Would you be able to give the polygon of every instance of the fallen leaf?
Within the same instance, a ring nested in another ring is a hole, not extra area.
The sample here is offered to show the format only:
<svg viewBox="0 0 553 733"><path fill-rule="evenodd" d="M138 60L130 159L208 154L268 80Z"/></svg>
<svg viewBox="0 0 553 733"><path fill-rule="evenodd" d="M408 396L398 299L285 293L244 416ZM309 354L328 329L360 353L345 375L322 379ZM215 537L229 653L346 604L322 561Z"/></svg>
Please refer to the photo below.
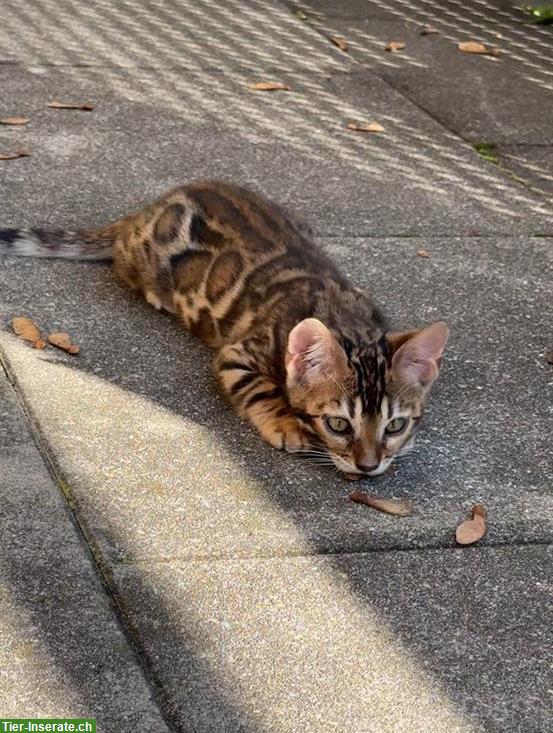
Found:
<svg viewBox="0 0 553 733"><path fill-rule="evenodd" d="M348 48L348 44L345 38L338 36L330 36L329 38L331 41L333 43L338 47L344 52L347 52Z"/></svg>
<svg viewBox="0 0 553 733"><path fill-rule="evenodd" d="M483 44L479 42L471 41L466 42L462 42L458 44L458 49L465 53L485 55L498 56L501 54L501 49L494 47L488 47Z"/></svg>
<svg viewBox="0 0 553 733"><path fill-rule="evenodd" d="M90 111L94 110L94 105L87 103L82 104L80 103L70 103L55 101L49 102L46 106L50 108L57 109L68 109L77 110Z"/></svg>
<svg viewBox="0 0 553 733"><path fill-rule="evenodd" d="M348 129L355 131L368 132L383 132L385 128L377 122L363 123L358 123L352 122L347 125Z"/></svg>
<svg viewBox="0 0 553 733"><path fill-rule="evenodd" d="M357 503L361 503L385 513L400 516L407 516L413 513L414 507L413 503L408 499L401 500L383 499L359 490L355 490L350 493L348 498L352 501Z"/></svg>
<svg viewBox="0 0 553 733"><path fill-rule="evenodd" d="M475 504L471 510L471 519L465 520L457 527L455 537L457 543L463 545L467 545L475 543L484 537L487 531L486 518L486 511L484 506L480 504Z"/></svg>
<svg viewBox="0 0 553 733"><path fill-rule="evenodd" d="M8 117L0 119L0 124L7 125L26 125L30 121L29 118L13 116L14 117Z"/></svg>
<svg viewBox="0 0 553 733"><path fill-rule="evenodd" d="M458 49L463 52L467 53L484 54L487 52L485 45L479 42L467 41L469 42L460 42L458 45Z"/></svg>
<svg viewBox="0 0 553 733"><path fill-rule="evenodd" d="M42 338L39 330L35 323L30 319L26 317L16 317L10 322L15 333L22 339L31 343L36 349L45 349L46 343Z"/></svg>
<svg viewBox="0 0 553 733"><path fill-rule="evenodd" d="M430 256L430 255L427 250L423 249L421 249L417 251L417 256L421 257L422 258L429 258Z"/></svg>
<svg viewBox="0 0 553 733"><path fill-rule="evenodd" d="M545 359L548 364L553 364L553 349L545 353Z"/></svg>
<svg viewBox="0 0 553 733"><path fill-rule="evenodd" d="M280 90L291 91L291 87L288 85L281 82L258 82L250 85L250 89L258 91L271 91Z"/></svg>
<svg viewBox="0 0 553 733"><path fill-rule="evenodd" d="M425 25L420 29L419 33L420 35L424 35L439 34L440 32L438 29L432 26L428 25Z"/></svg>
<svg viewBox="0 0 553 733"><path fill-rule="evenodd" d="M395 52L404 49L406 45L406 43L402 41L389 41L385 47L385 50L389 52Z"/></svg>
<svg viewBox="0 0 553 733"><path fill-rule="evenodd" d="M10 160L29 156L32 154L28 148L21 148L11 153L0 153L0 160Z"/></svg>
<svg viewBox="0 0 553 733"><path fill-rule="evenodd" d="M80 347L72 343L70 336L66 333L62 332L55 332L50 334L47 338L48 342L53 345L71 354L75 355L79 353Z"/></svg>

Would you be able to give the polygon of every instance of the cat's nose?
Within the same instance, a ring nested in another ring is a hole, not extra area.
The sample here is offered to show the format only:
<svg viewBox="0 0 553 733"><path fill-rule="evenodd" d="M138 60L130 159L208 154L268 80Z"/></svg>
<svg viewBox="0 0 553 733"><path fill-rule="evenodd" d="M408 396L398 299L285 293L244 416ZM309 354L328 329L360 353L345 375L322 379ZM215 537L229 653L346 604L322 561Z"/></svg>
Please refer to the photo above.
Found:
<svg viewBox="0 0 553 733"><path fill-rule="evenodd" d="M372 472L378 468L380 464L379 463L368 465L370 464L362 463L356 463L357 468L361 471L368 473Z"/></svg>

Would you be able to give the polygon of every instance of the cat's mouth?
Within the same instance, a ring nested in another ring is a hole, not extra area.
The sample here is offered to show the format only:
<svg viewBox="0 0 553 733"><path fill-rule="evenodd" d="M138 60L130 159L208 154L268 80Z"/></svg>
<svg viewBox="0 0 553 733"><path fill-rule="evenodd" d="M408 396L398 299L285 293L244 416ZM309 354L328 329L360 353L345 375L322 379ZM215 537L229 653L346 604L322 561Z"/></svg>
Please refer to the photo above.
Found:
<svg viewBox="0 0 553 733"><path fill-rule="evenodd" d="M386 472L390 466L394 458L392 457L386 459L379 464L377 468L369 472L359 472L355 473L346 471L343 471L344 476L349 480L354 481L361 480L365 478L373 478Z"/></svg>
<svg viewBox="0 0 553 733"><path fill-rule="evenodd" d="M390 466L395 456L389 456L385 458L375 467L371 471L363 470L349 457L342 456L329 452L332 461L337 469L347 480L356 481L368 478L373 478L385 472Z"/></svg>

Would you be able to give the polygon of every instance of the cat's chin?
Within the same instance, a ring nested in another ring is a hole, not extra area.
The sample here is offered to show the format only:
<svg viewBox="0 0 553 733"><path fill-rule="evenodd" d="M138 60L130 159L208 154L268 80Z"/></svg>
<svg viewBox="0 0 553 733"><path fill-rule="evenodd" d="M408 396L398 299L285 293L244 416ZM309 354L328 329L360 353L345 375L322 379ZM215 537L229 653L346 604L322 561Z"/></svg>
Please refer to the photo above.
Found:
<svg viewBox="0 0 553 733"><path fill-rule="evenodd" d="M367 477L367 474L363 474L359 473L360 474L350 473L343 473L344 477L348 480L352 481L356 481L361 480Z"/></svg>

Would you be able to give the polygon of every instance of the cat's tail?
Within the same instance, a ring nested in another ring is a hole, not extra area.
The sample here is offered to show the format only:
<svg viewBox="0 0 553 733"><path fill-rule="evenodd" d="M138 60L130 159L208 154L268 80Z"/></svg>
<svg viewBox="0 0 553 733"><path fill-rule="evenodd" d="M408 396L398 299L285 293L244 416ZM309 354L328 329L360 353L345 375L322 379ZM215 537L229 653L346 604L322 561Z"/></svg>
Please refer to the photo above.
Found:
<svg viewBox="0 0 553 733"><path fill-rule="evenodd" d="M57 258L68 258L84 260L104 260L111 259L113 246L119 227L119 222L101 228L77 231L47 230L36 228L12 228L0 229L0 256L5 255Z"/></svg>

